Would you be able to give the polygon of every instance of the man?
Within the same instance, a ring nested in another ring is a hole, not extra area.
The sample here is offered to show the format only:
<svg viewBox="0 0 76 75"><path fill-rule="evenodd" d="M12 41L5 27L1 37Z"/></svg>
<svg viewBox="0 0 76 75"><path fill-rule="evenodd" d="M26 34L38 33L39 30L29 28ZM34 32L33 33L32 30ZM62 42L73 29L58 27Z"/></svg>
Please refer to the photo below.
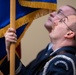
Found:
<svg viewBox="0 0 76 75"><path fill-rule="evenodd" d="M36 75L40 73L42 72L40 71L44 71L42 69L45 64L49 59L48 58L53 51L52 49L51 51L50 47L47 47L49 46L48 44L48 46L37 55L36 59L31 62L28 66L24 67L21 68L21 71L17 72L16 71L17 75ZM53 47L51 48L57 49L56 47L54 48L54 44L55 45L53 41L55 40L55 38L53 36L57 35L53 33L53 31L55 27L56 26L52 26L55 22L56 21L60 19L69 15L76 14L76 10L70 6L66 5L68 6L64 6L60 8L57 12L51 13L49 18L47 22L45 24L46 29L49 31L50 37L53 43ZM8 53L9 51L8 52L10 42L12 42L16 43L17 39L16 38L16 33L15 35L16 31L10 28L10 30L9 28L5 35L6 41L6 49ZM6 74L9 72L5 71L2 70L5 75L8 75ZM19 65L16 65L16 69L17 69ZM20 61L18 59L15 61ZM63 52L64 54L64 51L60 52L62 53ZM54 75L56 74L52 74L50 75ZM58 32L60 30L59 28ZM46 75L48 74L49 75L48 72ZM57 25L56 23L55 25ZM52 40L53 38L54 40ZM48 48L50 49L48 50ZM9 57L9 55L7 56ZM9 60L9 58L7 59ZM63 63L65 63L64 61ZM61 73L60 75L62 75ZM67 75L69 75L68 73Z"/></svg>
<svg viewBox="0 0 76 75"><path fill-rule="evenodd" d="M53 28L50 34L49 35L52 40L53 45L52 50L53 48L53 52L49 55L53 57L53 58L48 61L44 67L43 75L76 75L76 71L75 73L76 69L76 55L75 57L76 51L76 45L75 47L76 39L76 15L71 15L69 16L64 16L66 17L59 20L57 20L55 21L53 27L52 25Z"/></svg>

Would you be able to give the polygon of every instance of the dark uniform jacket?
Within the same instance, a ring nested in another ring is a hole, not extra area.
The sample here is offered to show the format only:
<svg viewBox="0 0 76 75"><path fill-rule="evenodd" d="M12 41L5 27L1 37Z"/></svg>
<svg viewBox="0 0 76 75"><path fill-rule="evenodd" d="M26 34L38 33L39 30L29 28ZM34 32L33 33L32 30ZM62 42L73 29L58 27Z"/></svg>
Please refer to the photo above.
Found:
<svg viewBox="0 0 76 75"><path fill-rule="evenodd" d="M16 75L65 75L63 74L68 75L76 75L75 72L76 68L75 70L76 66L76 57L75 56L76 52L76 48L71 46L66 46L59 49L55 51L51 50L53 49L47 50L48 48L48 46L37 55L36 59L35 59L28 65L26 67L23 65L22 64L16 55ZM1 70L4 74L4 75L8 75L9 72L8 69L9 62L5 62L3 65L2 63ZM7 68L4 67L5 65L6 67Z"/></svg>

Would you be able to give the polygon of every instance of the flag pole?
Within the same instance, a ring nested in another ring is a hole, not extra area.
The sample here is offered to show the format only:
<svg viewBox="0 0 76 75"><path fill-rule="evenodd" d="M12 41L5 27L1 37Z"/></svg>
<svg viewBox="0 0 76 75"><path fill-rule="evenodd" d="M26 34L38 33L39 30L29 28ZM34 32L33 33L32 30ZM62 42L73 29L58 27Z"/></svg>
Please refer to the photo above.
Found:
<svg viewBox="0 0 76 75"><path fill-rule="evenodd" d="M15 44L13 43L11 43L10 48L10 75L15 75ZM10 0L10 27L15 29L15 18L16 14L15 16L16 12L16 0Z"/></svg>

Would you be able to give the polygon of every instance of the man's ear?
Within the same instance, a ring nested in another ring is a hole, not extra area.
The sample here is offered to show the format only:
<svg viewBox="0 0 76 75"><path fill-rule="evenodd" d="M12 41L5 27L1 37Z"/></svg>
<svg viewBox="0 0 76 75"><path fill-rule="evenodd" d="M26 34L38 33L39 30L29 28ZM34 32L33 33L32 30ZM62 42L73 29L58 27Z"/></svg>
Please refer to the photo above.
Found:
<svg viewBox="0 0 76 75"><path fill-rule="evenodd" d="M75 35L76 34L72 31L70 31L66 33L65 38L73 38Z"/></svg>

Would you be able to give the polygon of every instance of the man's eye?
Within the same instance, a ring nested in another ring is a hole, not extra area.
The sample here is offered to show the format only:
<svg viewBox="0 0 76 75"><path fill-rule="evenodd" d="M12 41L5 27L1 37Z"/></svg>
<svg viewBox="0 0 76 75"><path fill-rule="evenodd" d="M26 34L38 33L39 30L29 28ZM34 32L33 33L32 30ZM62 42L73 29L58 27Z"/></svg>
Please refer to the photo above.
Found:
<svg viewBox="0 0 76 75"><path fill-rule="evenodd" d="M59 22L63 22L63 19L60 19Z"/></svg>
<svg viewBox="0 0 76 75"><path fill-rule="evenodd" d="M63 22L65 22L65 19L63 19Z"/></svg>
<svg viewBox="0 0 76 75"><path fill-rule="evenodd" d="M57 12L57 14L61 14L62 10L60 8Z"/></svg>
<svg viewBox="0 0 76 75"><path fill-rule="evenodd" d="M61 10L57 11L57 14L60 14L61 11L59 11Z"/></svg>
<svg viewBox="0 0 76 75"><path fill-rule="evenodd" d="M60 19L59 22L65 22L65 19Z"/></svg>

